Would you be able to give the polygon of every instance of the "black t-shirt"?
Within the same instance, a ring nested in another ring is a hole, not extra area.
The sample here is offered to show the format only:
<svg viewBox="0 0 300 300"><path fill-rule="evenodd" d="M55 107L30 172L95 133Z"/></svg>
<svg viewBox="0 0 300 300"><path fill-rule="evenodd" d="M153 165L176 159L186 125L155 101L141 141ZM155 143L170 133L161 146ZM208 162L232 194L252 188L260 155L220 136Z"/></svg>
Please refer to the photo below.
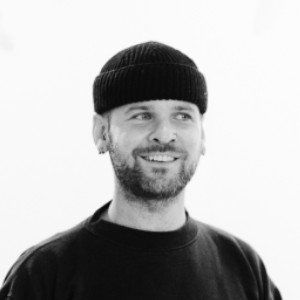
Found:
<svg viewBox="0 0 300 300"><path fill-rule="evenodd" d="M197 300L281 300L279 292L268 276L262 261L249 245L237 238L220 230L197 221L187 215L187 221L180 229L168 232L151 232L134 229L118 225L103 220L99 217L109 207L109 202L89 218L75 227L67 231L56 235L24 252L10 270L0 291L0 300L8 299L17 300L134 300L169 300Z"/></svg>

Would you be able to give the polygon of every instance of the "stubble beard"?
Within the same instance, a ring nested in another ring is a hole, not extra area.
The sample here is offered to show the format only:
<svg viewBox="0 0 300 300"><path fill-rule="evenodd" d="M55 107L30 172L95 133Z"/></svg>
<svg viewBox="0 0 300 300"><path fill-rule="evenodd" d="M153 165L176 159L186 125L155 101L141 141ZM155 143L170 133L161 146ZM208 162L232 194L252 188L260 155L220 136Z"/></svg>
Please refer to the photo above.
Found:
<svg viewBox="0 0 300 300"><path fill-rule="evenodd" d="M142 167L136 156L132 155L135 160L133 166L129 166L126 159L119 150L117 146L110 143L109 151L116 178L121 188L126 195L126 199L141 202L145 204L152 205L154 204L167 205L171 202L175 201L179 195L184 189L194 174L198 164L198 160L189 166L186 166L186 159L182 159L181 163L176 174L170 177L166 172L172 172L163 167L159 168L153 168L151 176L148 176Z"/></svg>

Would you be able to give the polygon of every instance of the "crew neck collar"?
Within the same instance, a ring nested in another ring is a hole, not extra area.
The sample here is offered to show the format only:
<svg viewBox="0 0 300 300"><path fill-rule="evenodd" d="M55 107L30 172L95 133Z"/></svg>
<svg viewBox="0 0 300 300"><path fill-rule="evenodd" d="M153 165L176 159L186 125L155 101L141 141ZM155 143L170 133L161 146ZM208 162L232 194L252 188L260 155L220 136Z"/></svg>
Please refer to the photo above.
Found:
<svg viewBox="0 0 300 300"><path fill-rule="evenodd" d="M101 216L108 208L111 202L111 201L100 208L89 218L87 220L85 224L86 229L95 235L103 237L116 244L139 250L150 251L170 250L185 247L192 243L196 238L198 230L195 222L186 211L186 223L181 227L173 231L148 231L131 228L110 222L102 219Z"/></svg>

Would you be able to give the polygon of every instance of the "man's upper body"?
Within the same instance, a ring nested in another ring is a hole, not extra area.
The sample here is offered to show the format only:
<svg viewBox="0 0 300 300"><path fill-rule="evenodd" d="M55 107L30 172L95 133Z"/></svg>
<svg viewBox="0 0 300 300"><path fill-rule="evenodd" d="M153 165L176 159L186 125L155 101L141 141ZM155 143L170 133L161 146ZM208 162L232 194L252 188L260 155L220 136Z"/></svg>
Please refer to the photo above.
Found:
<svg viewBox="0 0 300 300"><path fill-rule="evenodd" d="M115 187L113 200L101 208L91 217L76 227L26 251L11 269L0 292L0 300L7 299L52 299L199 299L280 300L280 294L269 278L260 257L245 243L231 235L194 220L186 213L184 194L186 186L195 172L201 155L205 153L203 118L207 103L206 81L192 60L179 51L160 43L150 42L131 47L120 52L110 59L102 69L94 84L94 100L95 110L93 134L98 153L109 152L115 175Z"/></svg>
<svg viewBox="0 0 300 300"><path fill-rule="evenodd" d="M101 217L112 203L107 203L92 216L69 231L61 233L26 251L12 268L0 293L0 300L9 299L33 300L37 299L46 300L92 300L97 299L113 300L117 299L128 300L175 300L248 300L252 299L269 300L277 300L281 299L278 291L269 278L261 260L251 247L239 239L227 233L202 223L196 221L186 213L186 223L177 230L164 232L146 231L130 228L106 221Z"/></svg>

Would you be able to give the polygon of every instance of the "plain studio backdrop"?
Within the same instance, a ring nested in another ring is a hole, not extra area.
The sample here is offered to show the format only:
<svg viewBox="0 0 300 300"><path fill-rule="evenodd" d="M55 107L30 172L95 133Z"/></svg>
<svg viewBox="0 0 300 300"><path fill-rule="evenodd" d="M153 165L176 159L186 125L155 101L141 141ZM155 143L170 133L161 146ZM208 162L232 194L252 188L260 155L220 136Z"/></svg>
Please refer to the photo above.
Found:
<svg viewBox="0 0 300 300"><path fill-rule="evenodd" d="M65 230L86 218L113 196L113 173L108 155L98 156L92 137L92 83L104 63L115 53L129 46L151 40L166 43L184 52L194 60L207 79L209 96L209 102L204 124L206 139L207 153L200 161L197 172L187 189L185 206L193 217L228 231L250 243L262 257L271 276L282 292L284 299L299 300L300 237L299 207L300 131L299 38L300 18L299 1L267 0L218 0L176 1L172 0L130 1L73 1L69 0L35 1L5 1L0 3L0 233L0 280L2 281L10 266L25 249L57 232Z"/></svg>

